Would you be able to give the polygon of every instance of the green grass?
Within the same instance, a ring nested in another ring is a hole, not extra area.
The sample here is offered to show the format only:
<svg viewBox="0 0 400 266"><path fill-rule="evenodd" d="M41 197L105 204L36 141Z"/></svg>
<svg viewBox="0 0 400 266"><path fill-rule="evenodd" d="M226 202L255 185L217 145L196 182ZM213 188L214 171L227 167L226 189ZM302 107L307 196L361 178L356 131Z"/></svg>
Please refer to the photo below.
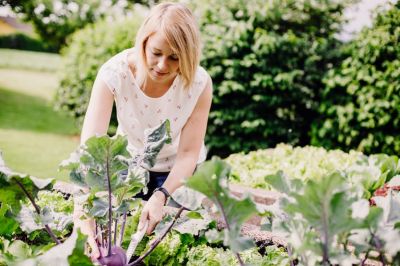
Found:
<svg viewBox="0 0 400 266"><path fill-rule="evenodd" d="M26 173L42 178L53 177L63 180L68 180L68 173L57 173L59 163L64 159L68 158L69 154L79 145L79 130L72 119L65 114L53 110L52 102L58 83L56 72L59 64L54 61L54 56L50 54L1 49L0 51L0 149L7 166L16 171ZM30 65L19 65L8 60L22 59L27 55L36 60ZM47 70L43 71L40 65L46 65ZM14 67L3 68L10 65ZM3 58L7 59L4 63Z"/></svg>
<svg viewBox="0 0 400 266"><path fill-rule="evenodd" d="M61 62L60 56L56 54L37 52L16 50L10 49L0 49L0 68L24 69L40 71L44 71L53 72L59 70Z"/></svg>

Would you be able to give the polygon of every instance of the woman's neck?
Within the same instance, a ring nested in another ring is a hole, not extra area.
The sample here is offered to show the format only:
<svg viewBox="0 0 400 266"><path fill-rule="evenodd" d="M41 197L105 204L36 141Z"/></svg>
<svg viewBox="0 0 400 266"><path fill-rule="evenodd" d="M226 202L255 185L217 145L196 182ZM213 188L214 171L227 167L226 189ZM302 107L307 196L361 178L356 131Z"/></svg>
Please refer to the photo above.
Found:
<svg viewBox="0 0 400 266"><path fill-rule="evenodd" d="M152 97L160 97L164 95L168 90L171 86L174 80L174 79L171 80L167 82L156 82L153 80L148 76L147 76L143 83L141 87L141 89L147 96Z"/></svg>

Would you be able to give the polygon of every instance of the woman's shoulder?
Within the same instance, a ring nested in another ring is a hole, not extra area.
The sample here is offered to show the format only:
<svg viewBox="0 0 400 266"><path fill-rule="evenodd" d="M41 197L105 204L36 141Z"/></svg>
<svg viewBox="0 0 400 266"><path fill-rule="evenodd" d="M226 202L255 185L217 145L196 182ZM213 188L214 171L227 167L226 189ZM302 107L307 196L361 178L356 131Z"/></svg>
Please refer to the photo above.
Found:
<svg viewBox="0 0 400 266"><path fill-rule="evenodd" d="M126 64L127 64L127 55L130 49L125 49L114 55L105 62L102 66L102 68L107 68L115 70L117 70L119 69Z"/></svg>
<svg viewBox="0 0 400 266"><path fill-rule="evenodd" d="M210 78L210 76L208 72L201 66L199 65L197 68L193 82L193 87L203 89L207 83Z"/></svg>

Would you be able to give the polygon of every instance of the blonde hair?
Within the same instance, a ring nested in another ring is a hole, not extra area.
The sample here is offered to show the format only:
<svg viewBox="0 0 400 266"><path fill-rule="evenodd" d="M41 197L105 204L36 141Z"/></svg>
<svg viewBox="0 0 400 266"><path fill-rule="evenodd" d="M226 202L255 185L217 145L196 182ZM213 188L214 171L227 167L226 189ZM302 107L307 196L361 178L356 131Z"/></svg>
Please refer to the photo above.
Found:
<svg viewBox="0 0 400 266"><path fill-rule="evenodd" d="M146 61L145 47L149 37L160 30L165 36L173 52L176 53L179 59L179 72L184 82L184 87L188 88L192 85L199 62L200 64L201 48L200 35L198 27L192 12L185 6L179 3L165 2L157 5L151 10L149 15L138 30L136 37L135 47L137 56L136 69L136 77L140 85L142 85L147 75L148 65Z"/></svg>

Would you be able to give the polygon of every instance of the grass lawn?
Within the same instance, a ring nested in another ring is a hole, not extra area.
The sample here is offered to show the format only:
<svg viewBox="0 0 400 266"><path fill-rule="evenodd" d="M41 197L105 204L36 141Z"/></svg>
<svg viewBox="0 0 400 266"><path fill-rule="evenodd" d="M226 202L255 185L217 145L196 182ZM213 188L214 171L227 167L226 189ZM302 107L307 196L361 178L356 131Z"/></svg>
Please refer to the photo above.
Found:
<svg viewBox="0 0 400 266"><path fill-rule="evenodd" d="M0 49L0 149L3 153L4 160L9 167L16 171L28 173L35 176L44 178L53 177L64 180L68 178L68 174L57 172L58 164L64 159L68 158L69 154L76 148L79 142L79 130L72 119L64 114L54 111L51 103L58 85L56 70L58 70L60 60L57 55L4 49ZM27 54L34 60L30 66L28 63ZM4 58L11 61L5 63ZM46 70L40 66L46 66ZM18 63L12 61L16 59Z"/></svg>

